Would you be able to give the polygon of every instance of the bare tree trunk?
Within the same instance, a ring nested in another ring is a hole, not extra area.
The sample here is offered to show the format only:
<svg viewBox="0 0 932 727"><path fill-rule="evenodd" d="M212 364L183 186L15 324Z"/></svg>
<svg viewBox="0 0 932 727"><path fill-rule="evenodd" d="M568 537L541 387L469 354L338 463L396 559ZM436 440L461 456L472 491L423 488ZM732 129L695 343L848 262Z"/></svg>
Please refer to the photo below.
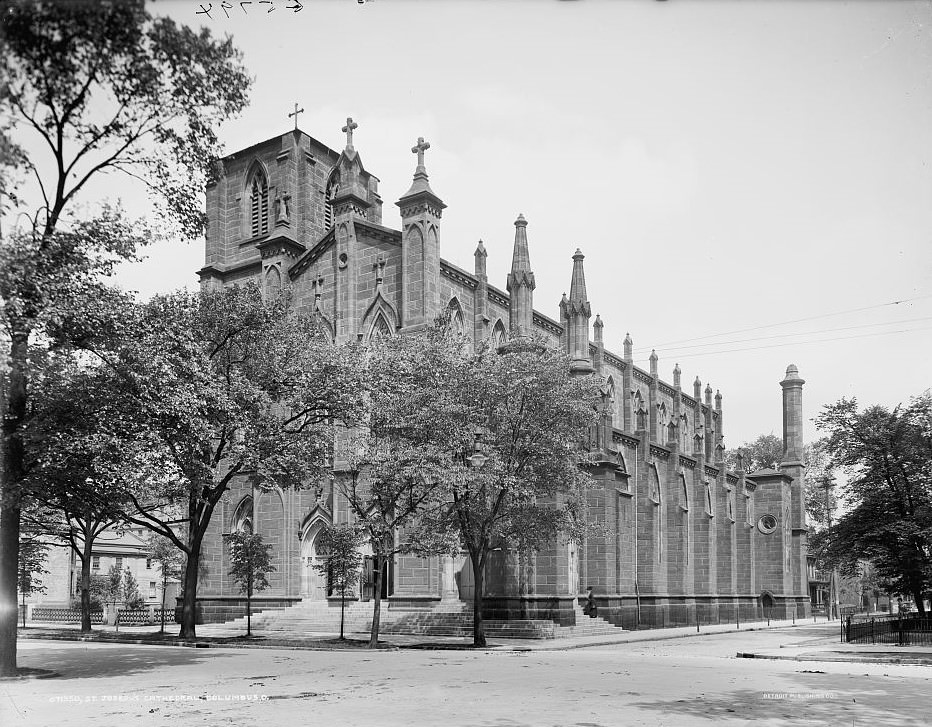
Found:
<svg viewBox="0 0 932 727"><path fill-rule="evenodd" d="M164 563L162 564L163 572L161 600L161 605L160 634L164 634L165 626L165 613L166 591L167 580L164 575Z"/></svg>
<svg viewBox="0 0 932 727"><path fill-rule="evenodd" d="M473 623L473 630L474 646L483 647L487 645L483 624L482 615L482 608L484 585L484 570L481 557L470 549L470 557L474 573Z"/></svg>
<svg viewBox="0 0 932 727"><path fill-rule="evenodd" d="M344 632L345 601L345 582L341 588L341 613L340 630L340 634L339 638L341 641L345 639Z"/></svg>
<svg viewBox="0 0 932 727"><path fill-rule="evenodd" d="M26 603L25 601L26 595L24 591L22 594L22 601L21 605L22 609L22 625L25 630L26 627Z"/></svg>
<svg viewBox="0 0 932 727"><path fill-rule="evenodd" d="M250 574L248 583L247 592L247 637L251 637L251 606L252 584L252 575Z"/></svg>
<svg viewBox="0 0 932 727"><path fill-rule="evenodd" d="M27 362L28 332L16 331L11 338L10 367L2 408L2 443L0 447L0 553L0 677L15 676L17 672L17 588L22 491L20 485L23 475L24 449L21 428L26 415L27 392Z"/></svg>
<svg viewBox="0 0 932 727"><path fill-rule="evenodd" d="M374 589L373 600L373 614L370 635L369 648L377 648L379 636L382 579L383 557L379 554L374 554L374 565L375 569L373 585Z"/></svg>
<svg viewBox="0 0 932 727"><path fill-rule="evenodd" d="M191 639L196 638L196 601L199 559L199 547L191 549L186 561L183 585L184 590L182 604L182 619L180 633L181 638Z"/></svg>
<svg viewBox="0 0 932 727"><path fill-rule="evenodd" d="M84 545L80 558L82 566L81 581L81 633L88 633L92 631L90 611L91 606L90 589L93 541L89 538L85 538Z"/></svg>

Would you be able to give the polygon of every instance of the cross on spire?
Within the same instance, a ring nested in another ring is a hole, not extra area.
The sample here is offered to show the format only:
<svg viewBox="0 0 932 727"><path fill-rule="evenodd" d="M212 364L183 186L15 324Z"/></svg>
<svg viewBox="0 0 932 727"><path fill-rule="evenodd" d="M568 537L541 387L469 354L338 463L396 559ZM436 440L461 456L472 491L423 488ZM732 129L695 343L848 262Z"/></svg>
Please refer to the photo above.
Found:
<svg viewBox="0 0 932 727"><path fill-rule="evenodd" d="M425 141L423 137L418 137L418 143L411 149L412 153L416 153L418 156L418 168L424 168L424 152L430 148L430 143Z"/></svg>
<svg viewBox="0 0 932 727"><path fill-rule="evenodd" d="M288 114L288 118L293 117L295 118L295 131L299 130L298 129L298 122L297 115L304 112L303 108L299 109L296 101L294 107L294 112Z"/></svg>
<svg viewBox="0 0 932 727"><path fill-rule="evenodd" d="M353 148L353 130L358 128L358 124L354 122L351 117L347 117L346 121L346 125L341 129L347 136L347 142L346 144L347 148Z"/></svg>

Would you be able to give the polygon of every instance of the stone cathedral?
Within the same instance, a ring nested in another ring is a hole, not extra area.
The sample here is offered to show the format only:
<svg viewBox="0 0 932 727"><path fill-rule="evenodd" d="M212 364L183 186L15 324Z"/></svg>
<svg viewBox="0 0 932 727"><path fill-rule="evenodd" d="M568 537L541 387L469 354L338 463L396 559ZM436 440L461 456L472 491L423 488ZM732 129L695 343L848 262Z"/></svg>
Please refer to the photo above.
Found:
<svg viewBox="0 0 932 727"><path fill-rule="evenodd" d="M778 470L727 471L724 464L722 396L697 379L684 389L678 365L670 383L659 376L657 354L651 354L649 371L634 366L630 335L620 356L603 346L603 322L590 314L582 251L571 254L570 293L558 302L556 319L534 309L535 280L525 218L516 216L511 270L502 290L487 279L485 246L479 241L471 272L441 257L441 219L446 205L429 183L424 156L430 145L418 138L414 175L409 189L396 203L401 221L385 226L377 177L368 171L353 143L354 122L347 118L345 149L336 152L296 128L226 157L224 175L207 189L206 261L199 273L204 288L256 281L271 295L287 285L301 310L314 314L334 343L418 330L445 309L478 340L532 333L545 336L568 352L575 372L597 372L605 379L602 418L587 461L596 485L589 495L589 516L606 524L608 533L576 543L560 541L530 556L498 552L488 566L485 616L495 620L539 619L566 627L577 622L581 592L592 587L601 619L626 628L809 615L803 475L802 378L791 364L782 381L784 456ZM328 601L327 584L316 568L315 539L324 525L349 519L332 478L297 490L254 491L246 477L236 482L217 509L202 552L206 567L199 589L200 620L221 621L244 613L244 601L231 582L223 534L243 527L262 534L272 546L277 570L270 577L271 587L256 598L259 607L280 608ZM474 579L466 554L458 558L396 556L382 579L387 612L439 609L472 600ZM358 600L371 599L371 559L366 559ZM449 246L461 253L462 240Z"/></svg>

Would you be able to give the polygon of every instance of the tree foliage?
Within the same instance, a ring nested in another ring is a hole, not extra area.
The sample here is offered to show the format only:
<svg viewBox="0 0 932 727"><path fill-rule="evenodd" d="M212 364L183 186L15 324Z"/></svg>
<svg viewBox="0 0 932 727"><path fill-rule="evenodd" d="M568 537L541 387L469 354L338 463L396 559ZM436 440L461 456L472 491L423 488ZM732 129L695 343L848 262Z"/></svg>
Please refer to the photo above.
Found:
<svg viewBox="0 0 932 727"><path fill-rule="evenodd" d="M573 377L566 355L542 342L520 338L501 351L487 343L472 351L469 342L441 320L425 332L418 352L400 361L391 374L397 381L373 409L369 424L372 430L406 443L412 452L423 452L424 474L430 479L433 468L443 471L441 505L422 514L427 533L454 533L459 545L468 551L475 576L474 618L474 643L485 645L481 611L488 554L495 548L507 547L526 552L554 544L559 534L578 537L584 522L582 512L589 476L581 466L581 449L587 449L590 429L595 423L600 380L594 376ZM417 465L401 463L410 470Z"/></svg>
<svg viewBox="0 0 932 727"><path fill-rule="evenodd" d="M46 575L50 572L44 568L48 555L49 544L42 539L41 535L31 529L24 532L20 540L19 549L17 586L22 600L23 616L23 628L26 626L25 600L33 595L46 592L47 588L44 584L42 576Z"/></svg>
<svg viewBox="0 0 932 727"><path fill-rule="evenodd" d="M164 633L165 621L166 595L169 581L180 579L184 568L184 554L171 540L155 533L150 533L149 542L149 556L158 569L161 583L161 604L160 633Z"/></svg>
<svg viewBox="0 0 932 727"><path fill-rule="evenodd" d="M840 569L844 575L857 575L862 561L869 561L876 570L878 581L890 592L911 594L921 610L924 596L932 586L932 410L932 395L928 391L907 405L891 409L877 405L859 411L856 399L844 399L825 407L815 422L826 434L826 450L830 453L831 463L844 471L847 479L841 490L845 512L830 529L813 537L813 545L826 560Z"/></svg>
<svg viewBox="0 0 932 727"><path fill-rule="evenodd" d="M247 598L247 636L251 636L251 599L254 593L261 592L269 587L268 574L277 570L272 563L271 544L265 544L261 535L239 531L226 535L230 556L230 567L229 574Z"/></svg>
<svg viewBox="0 0 932 727"><path fill-rule="evenodd" d="M221 122L245 108L250 79L230 38L216 41L207 28L195 31L166 18L151 18L142 0L92 3L71 3L19 0L2 2L4 51L0 66L5 91L0 106L12 123L5 141L20 153L13 160L39 190L47 216L46 233L56 228L64 209L96 174L119 171L143 180L164 203L187 235L194 238L204 227L199 194L220 152L216 131Z"/></svg>
<svg viewBox="0 0 932 727"><path fill-rule="evenodd" d="M341 609L340 640L344 639L344 619L346 592L354 587L359 580L362 555L359 549L365 539L365 531L356 524L343 523L325 526L317 538L317 553L323 557L314 566L327 581L330 591L339 591L341 598Z"/></svg>
<svg viewBox="0 0 932 727"><path fill-rule="evenodd" d="M29 401L29 346L43 320L66 308L72 285L102 272L94 260L99 254L126 257L135 249L115 245L126 236L95 235L67 215L93 178L109 172L122 172L142 180L154 192L182 233L192 237L202 231L205 219L198 196L220 153L215 131L221 121L244 108L249 80L229 39L217 42L206 29L196 32L168 20L150 18L143 1L71 3L36 0L2 0L0 7L4 51L0 62L0 215L30 223L0 239L0 294L9 351L9 369L3 377L0 530L0 676L16 674L15 574L18 554L24 451L22 436ZM106 208L97 221L97 229L110 227Z"/></svg>
<svg viewBox="0 0 932 727"><path fill-rule="evenodd" d="M83 361L71 350L63 349L45 354L41 365L34 366L32 403L24 437L26 447L24 489L29 501L41 507L39 515L24 516L24 521L70 548L81 563L80 596L83 632L91 631L91 557L98 535L122 521L124 511L131 502L130 492L145 492L153 473L142 465L153 460L149 455L152 436L136 427L106 370L96 362Z"/></svg>
<svg viewBox="0 0 932 727"><path fill-rule="evenodd" d="M182 637L195 636L195 607L201 544L217 504L235 478L247 478L256 488L299 487L330 467L333 421L356 421L361 396L353 374L358 370L355 348L330 345L312 318L295 313L284 298L265 303L258 287L250 284L206 292L157 297L136 310L131 335L122 336L112 348L94 345L133 421L128 432L148 433L144 447L135 447L135 466L149 474L146 496L130 492L131 507L124 517L169 539L187 556L183 585Z"/></svg>

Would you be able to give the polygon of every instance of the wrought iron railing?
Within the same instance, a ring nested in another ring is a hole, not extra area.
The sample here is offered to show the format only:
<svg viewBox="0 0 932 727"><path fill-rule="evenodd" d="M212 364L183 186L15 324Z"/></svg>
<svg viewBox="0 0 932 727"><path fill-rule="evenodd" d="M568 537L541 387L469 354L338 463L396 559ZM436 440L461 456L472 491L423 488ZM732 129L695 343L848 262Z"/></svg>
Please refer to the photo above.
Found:
<svg viewBox="0 0 932 727"><path fill-rule="evenodd" d="M906 614L900 615L869 617L846 617L841 623L841 641L851 643L885 643L902 645L921 644L932 644L932 619L929 615Z"/></svg>
<svg viewBox="0 0 932 727"><path fill-rule="evenodd" d="M31 620L37 622L70 623L79 623L82 619L80 609L46 608L41 608L37 607L32 609L31 614ZM91 610L90 615L92 624L101 624L103 619L103 611L95 611Z"/></svg>

